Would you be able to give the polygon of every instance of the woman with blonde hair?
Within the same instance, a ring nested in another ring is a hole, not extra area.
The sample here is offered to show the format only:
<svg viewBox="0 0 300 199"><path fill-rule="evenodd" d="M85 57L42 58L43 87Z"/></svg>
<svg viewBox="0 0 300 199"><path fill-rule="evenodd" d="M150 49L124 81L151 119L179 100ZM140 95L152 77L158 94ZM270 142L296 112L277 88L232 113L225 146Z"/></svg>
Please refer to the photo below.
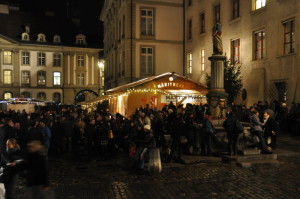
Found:
<svg viewBox="0 0 300 199"><path fill-rule="evenodd" d="M6 141L6 151L3 155L2 160L3 158L4 168L3 174L4 176L4 182L6 199L10 199L15 198L14 194L17 181L19 174L21 168L19 163L23 162L23 160L21 154L20 147L18 144L16 139L11 138Z"/></svg>

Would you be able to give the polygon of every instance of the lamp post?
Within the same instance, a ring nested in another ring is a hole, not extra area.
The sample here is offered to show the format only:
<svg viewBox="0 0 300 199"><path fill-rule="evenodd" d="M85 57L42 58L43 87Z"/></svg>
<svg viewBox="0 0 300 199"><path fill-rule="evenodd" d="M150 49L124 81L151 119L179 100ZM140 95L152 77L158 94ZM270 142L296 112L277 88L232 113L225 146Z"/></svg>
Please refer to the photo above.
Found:
<svg viewBox="0 0 300 199"><path fill-rule="evenodd" d="M103 72L104 74L105 61L104 59L100 59L98 62L98 70L99 68L98 77L98 93L100 97L101 93L101 87L102 89L104 85L102 85L101 81L103 74L104 76Z"/></svg>

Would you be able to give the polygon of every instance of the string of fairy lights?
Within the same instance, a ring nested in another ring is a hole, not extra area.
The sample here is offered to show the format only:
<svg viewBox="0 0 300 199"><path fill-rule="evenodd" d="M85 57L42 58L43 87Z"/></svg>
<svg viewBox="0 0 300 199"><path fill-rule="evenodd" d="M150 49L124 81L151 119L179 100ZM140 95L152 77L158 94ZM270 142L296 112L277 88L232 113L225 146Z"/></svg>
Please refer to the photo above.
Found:
<svg viewBox="0 0 300 199"><path fill-rule="evenodd" d="M204 95L194 95L180 94L176 94L164 91L165 90L157 89L150 89L144 88L140 89L130 88L131 89L127 89L124 93L120 94L109 95L105 98L103 98L100 100L95 99L90 102L86 102L91 106L92 106L100 102L101 103L102 101L109 100L115 97L120 97L127 96L133 93L153 93L155 94L160 93L170 97L173 97L184 98L184 97L193 99L206 98L206 96Z"/></svg>

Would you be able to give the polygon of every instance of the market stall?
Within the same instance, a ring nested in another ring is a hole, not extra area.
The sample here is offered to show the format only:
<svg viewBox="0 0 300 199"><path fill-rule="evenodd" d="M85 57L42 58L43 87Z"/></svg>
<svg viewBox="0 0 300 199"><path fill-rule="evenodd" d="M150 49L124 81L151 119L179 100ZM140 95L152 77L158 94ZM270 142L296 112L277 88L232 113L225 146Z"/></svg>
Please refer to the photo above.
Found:
<svg viewBox="0 0 300 199"><path fill-rule="evenodd" d="M206 103L206 95L208 91L205 85L201 85L186 77L185 76L181 76L175 73L165 73L157 76L153 76L120 86L106 91L107 95L101 96L92 100L86 102L85 105L87 108L105 100L109 100L109 108L112 113L119 113L127 117L133 114L137 108L144 107L148 104L151 108L159 110L165 105L168 104L172 101L176 105L189 103L194 104Z"/></svg>

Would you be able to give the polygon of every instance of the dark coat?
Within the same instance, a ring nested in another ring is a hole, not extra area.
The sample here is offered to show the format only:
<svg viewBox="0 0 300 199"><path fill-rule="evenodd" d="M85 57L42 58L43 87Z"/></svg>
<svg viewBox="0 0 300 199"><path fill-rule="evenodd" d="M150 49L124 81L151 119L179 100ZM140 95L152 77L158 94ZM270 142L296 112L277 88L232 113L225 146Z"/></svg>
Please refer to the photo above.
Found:
<svg viewBox="0 0 300 199"><path fill-rule="evenodd" d="M239 122L237 118L233 117L230 117L228 118L224 121L223 126L226 130L227 136L229 137L238 136L239 133L235 127L236 127L236 123Z"/></svg>
<svg viewBox="0 0 300 199"><path fill-rule="evenodd" d="M276 135L280 133L280 129L278 124L277 123L273 118L269 117L267 121L264 126L264 137L266 138L272 135L272 131L273 131L277 134Z"/></svg>
<svg viewBox="0 0 300 199"><path fill-rule="evenodd" d="M41 141L39 142L43 143L43 135L41 129L42 128L36 127L31 127L28 132L27 140L27 144L28 143L32 141Z"/></svg>

